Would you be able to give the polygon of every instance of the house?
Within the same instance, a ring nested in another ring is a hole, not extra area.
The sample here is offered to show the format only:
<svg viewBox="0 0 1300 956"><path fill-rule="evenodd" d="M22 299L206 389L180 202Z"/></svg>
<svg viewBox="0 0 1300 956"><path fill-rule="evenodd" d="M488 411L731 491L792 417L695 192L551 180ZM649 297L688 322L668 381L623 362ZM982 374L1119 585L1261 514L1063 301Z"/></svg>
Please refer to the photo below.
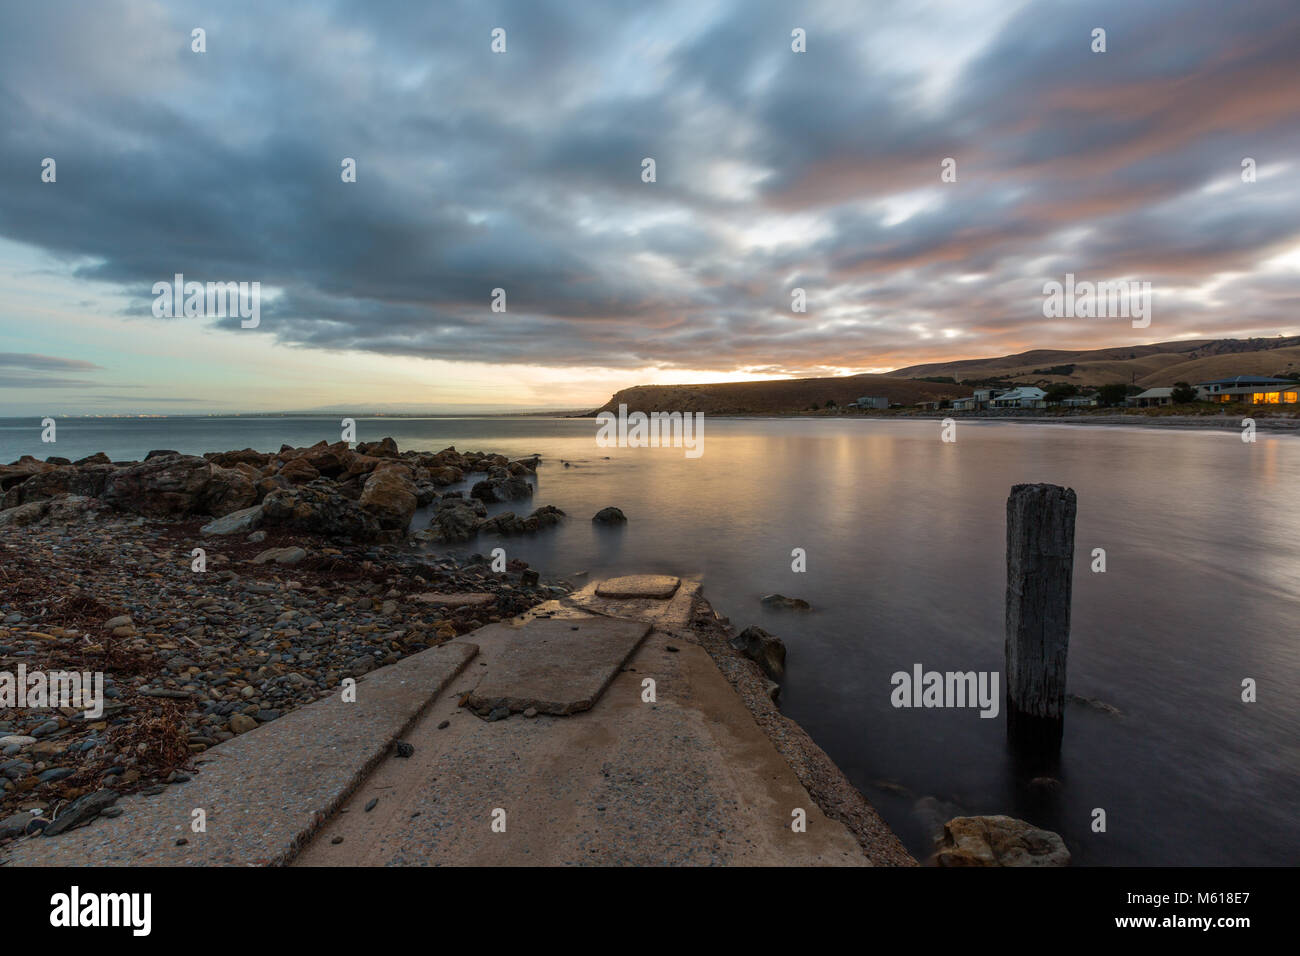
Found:
<svg viewBox="0 0 1300 956"><path fill-rule="evenodd" d="M1125 404L1138 408L1163 406L1172 404L1172 397L1173 387L1157 387L1148 389L1127 399Z"/></svg>
<svg viewBox="0 0 1300 956"><path fill-rule="evenodd" d="M1067 407L1096 407L1099 403L1099 396L1094 392L1093 394L1069 396L1063 399L1060 404Z"/></svg>
<svg viewBox="0 0 1300 956"><path fill-rule="evenodd" d="M983 388L974 390L973 395L959 399L954 399L951 406L955 410L980 410L988 407L990 402L1005 390L990 388Z"/></svg>
<svg viewBox="0 0 1300 956"><path fill-rule="evenodd" d="M853 408L886 410L889 406L889 401L887 397L871 396L865 396L857 399L856 401L849 403L848 407Z"/></svg>
<svg viewBox="0 0 1300 956"><path fill-rule="evenodd" d="M1046 393L1041 389L1031 386L1022 386L1003 393L992 399L991 404L993 408L1046 408Z"/></svg>
<svg viewBox="0 0 1300 956"><path fill-rule="evenodd" d="M1269 404L1293 404L1300 400L1300 383L1288 379L1260 376L1238 376L1234 378L1200 383L1195 386L1199 399L1219 403L1239 402L1258 405Z"/></svg>

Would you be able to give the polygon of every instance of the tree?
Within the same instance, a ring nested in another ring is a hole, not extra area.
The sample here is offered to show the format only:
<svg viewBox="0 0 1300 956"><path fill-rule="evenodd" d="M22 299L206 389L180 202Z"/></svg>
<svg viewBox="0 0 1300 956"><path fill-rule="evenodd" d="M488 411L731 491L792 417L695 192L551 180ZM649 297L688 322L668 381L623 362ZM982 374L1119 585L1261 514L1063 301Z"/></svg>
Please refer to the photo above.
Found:
<svg viewBox="0 0 1300 956"><path fill-rule="evenodd" d="M1186 382L1181 381L1176 383L1171 392L1171 401L1175 404L1187 404L1196 401L1197 397L1197 391Z"/></svg>
<svg viewBox="0 0 1300 956"><path fill-rule="evenodd" d="M1099 403L1105 407L1114 407L1123 403L1128 393L1128 387L1124 382L1099 386L1098 391Z"/></svg>
<svg viewBox="0 0 1300 956"><path fill-rule="evenodd" d="M1050 403L1058 403L1078 393L1078 387L1070 383L1057 383L1049 386L1045 391L1046 400Z"/></svg>

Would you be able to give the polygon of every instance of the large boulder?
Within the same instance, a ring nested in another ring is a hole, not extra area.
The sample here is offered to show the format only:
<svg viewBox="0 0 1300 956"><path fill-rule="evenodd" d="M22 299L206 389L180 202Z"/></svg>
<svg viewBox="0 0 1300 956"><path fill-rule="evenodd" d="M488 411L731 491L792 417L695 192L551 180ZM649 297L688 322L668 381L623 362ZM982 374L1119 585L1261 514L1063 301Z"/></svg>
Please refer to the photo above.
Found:
<svg viewBox="0 0 1300 956"><path fill-rule="evenodd" d="M947 822L935 856L936 864L947 867L968 866L1014 866L1019 867L1064 866L1070 863L1070 854L1059 834L1041 829L1025 821L1002 815L984 816L956 817Z"/></svg>
<svg viewBox="0 0 1300 956"><path fill-rule="evenodd" d="M39 522L47 515L50 506L48 500L39 500L5 509L0 511L0 528L13 527L22 527Z"/></svg>
<svg viewBox="0 0 1300 956"><path fill-rule="evenodd" d="M27 480L33 475L54 470L60 466L41 461L29 455L24 455L11 464L0 466L0 491L6 490L12 486Z"/></svg>
<svg viewBox="0 0 1300 956"><path fill-rule="evenodd" d="M612 506L607 506L596 513L592 519L593 523L610 525L623 524L628 520L623 512L619 508Z"/></svg>
<svg viewBox="0 0 1300 956"><path fill-rule="evenodd" d="M358 443L356 447L356 452L362 455L384 458L397 458L399 454L397 445L394 439L390 437L386 437L378 441Z"/></svg>
<svg viewBox="0 0 1300 956"><path fill-rule="evenodd" d="M215 470L221 470L203 457L181 455L154 459L150 461L118 469L108 477L102 495L106 502L121 509L152 517L173 517L191 514L202 509ZM252 501L245 501L228 511L248 506Z"/></svg>
<svg viewBox="0 0 1300 956"><path fill-rule="evenodd" d="M430 522L430 527L437 539L451 543L467 541L478 533L480 520L486 518L487 513L486 508L481 501L456 497L449 497L441 500Z"/></svg>
<svg viewBox="0 0 1300 956"><path fill-rule="evenodd" d="M261 496L257 490L256 483L244 473L236 468L223 468L212 464L210 479L201 499L199 511L218 517L248 508L257 503Z"/></svg>
<svg viewBox="0 0 1300 956"><path fill-rule="evenodd" d="M248 464L260 469L266 466L273 456L268 453L259 452L251 448L246 448L242 450L217 453L208 453L203 456L220 467L233 467L241 463Z"/></svg>
<svg viewBox="0 0 1300 956"><path fill-rule="evenodd" d="M418 505L418 497L415 484L399 469L384 469L373 472L366 481L359 500L360 508L374 516L381 528L393 530L406 530Z"/></svg>
<svg viewBox="0 0 1300 956"><path fill-rule="evenodd" d="M3 506L7 508L34 501L48 499L64 493L88 497L98 497L102 494L108 479L115 469L114 465L95 463L83 466L69 465L34 474L26 480L11 487L4 493Z"/></svg>
<svg viewBox="0 0 1300 956"><path fill-rule="evenodd" d="M730 644L751 660L757 663L767 676L775 680L783 678L786 649L780 638L757 626L750 626L730 639Z"/></svg>
<svg viewBox="0 0 1300 956"><path fill-rule="evenodd" d="M292 485L306 484L320 477L320 473L309 462L302 458L296 458L287 462L278 470L277 475Z"/></svg>
<svg viewBox="0 0 1300 956"><path fill-rule="evenodd" d="M322 441L316 445L302 451L299 457L317 470L322 476L335 477L347 471L353 455L346 442L341 441L331 444Z"/></svg>
<svg viewBox="0 0 1300 956"><path fill-rule="evenodd" d="M464 480L465 472L461 469L455 466L435 464L429 468L429 480L439 487L444 487Z"/></svg>
<svg viewBox="0 0 1300 956"><path fill-rule="evenodd" d="M511 475L502 468L503 473L478 482L471 489L471 497L490 503L508 501L533 496L533 487L525 478Z"/></svg>
<svg viewBox="0 0 1300 956"><path fill-rule="evenodd" d="M276 490L267 495L262 504L264 523L285 525L298 530L334 537L365 539L377 536L380 530L378 521L353 501L322 482L294 488Z"/></svg>
<svg viewBox="0 0 1300 956"><path fill-rule="evenodd" d="M380 457L354 453L349 463L347 471L348 475L357 475L368 474L374 471L384 460Z"/></svg>

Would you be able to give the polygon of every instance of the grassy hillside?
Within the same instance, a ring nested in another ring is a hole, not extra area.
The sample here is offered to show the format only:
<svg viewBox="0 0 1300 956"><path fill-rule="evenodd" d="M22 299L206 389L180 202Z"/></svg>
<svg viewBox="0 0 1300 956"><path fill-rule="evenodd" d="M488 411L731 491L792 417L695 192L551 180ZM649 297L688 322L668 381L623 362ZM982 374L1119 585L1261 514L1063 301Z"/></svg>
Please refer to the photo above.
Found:
<svg viewBox="0 0 1300 956"><path fill-rule="evenodd" d="M948 376L964 381L998 378L1022 384L1069 382L1080 385L1098 385L1116 382L1131 382L1144 387L1170 386L1179 381L1197 382L1240 375L1276 375L1300 371L1300 337L1267 339L1246 339L1193 340L1094 350L1036 350L1007 356L912 366L890 373L901 377Z"/></svg>
<svg viewBox="0 0 1300 956"><path fill-rule="evenodd" d="M627 404L629 411L701 411L711 415L748 414L779 414L806 411L814 404L822 407L830 399L842 406L862 396L883 396L894 402L910 405L923 401L966 395L971 390L960 386L914 381L895 376L873 375L765 381L759 382L669 386L646 385L620 390L599 411L617 411L619 404Z"/></svg>
<svg viewBox="0 0 1300 956"><path fill-rule="evenodd" d="M1093 350L1034 350L1014 355L911 366L888 374L675 386L643 385L619 391L599 411L617 411L619 404L626 404L630 411L701 411L711 415L799 413L832 400L842 406L862 396L883 396L902 405L970 395L973 387L920 381L924 377L950 377L960 382L996 379L1015 383L1045 385L1059 381L1089 386L1131 382L1142 387L1170 386L1181 380L1192 383L1241 375L1281 375L1300 372L1300 337L1268 339L1228 339L1183 341Z"/></svg>

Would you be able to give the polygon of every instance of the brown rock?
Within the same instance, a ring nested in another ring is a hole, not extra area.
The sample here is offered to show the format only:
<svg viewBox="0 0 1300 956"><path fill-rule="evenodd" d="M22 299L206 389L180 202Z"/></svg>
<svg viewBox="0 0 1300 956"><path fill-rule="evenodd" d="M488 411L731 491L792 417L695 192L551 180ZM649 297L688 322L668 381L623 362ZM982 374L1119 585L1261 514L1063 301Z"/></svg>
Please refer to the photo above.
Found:
<svg viewBox="0 0 1300 956"><path fill-rule="evenodd" d="M284 464L277 473L279 477L294 485L305 484L320 477L320 472L303 458L296 458Z"/></svg>
<svg viewBox="0 0 1300 956"><path fill-rule="evenodd" d="M958 817L947 822L934 859L939 866L1064 866L1070 863L1070 854L1059 835L1005 815Z"/></svg>
<svg viewBox="0 0 1300 956"><path fill-rule="evenodd" d="M374 516L382 529L404 530L409 524L418 505L416 490L411 480L399 470L386 468L373 472L364 485L359 503L362 510Z"/></svg>

